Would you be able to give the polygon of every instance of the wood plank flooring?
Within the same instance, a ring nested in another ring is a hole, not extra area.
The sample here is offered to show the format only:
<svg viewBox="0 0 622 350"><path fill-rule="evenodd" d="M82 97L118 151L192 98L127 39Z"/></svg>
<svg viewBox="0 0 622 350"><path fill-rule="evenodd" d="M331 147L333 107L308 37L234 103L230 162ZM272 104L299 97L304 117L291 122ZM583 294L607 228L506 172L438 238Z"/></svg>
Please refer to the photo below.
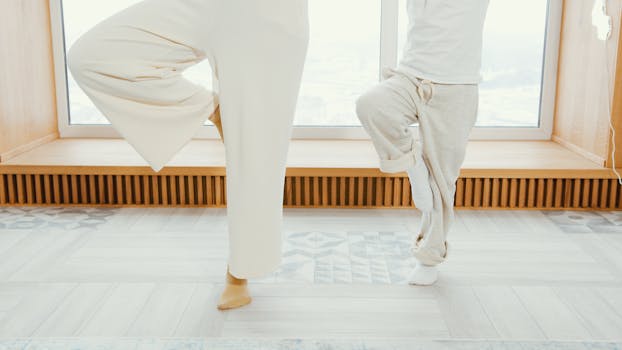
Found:
<svg viewBox="0 0 622 350"><path fill-rule="evenodd" d="M144 336L177 337L348 338L368 339L379 338L622 341L622 234L618 229L620 212L589 212L580 220L575 213L552 214L540 211L488 211L458 210L450 238L451 250L447 262L441 265L439 282L433 287L407 286L405 278L414 261L407 255L410 233L419 225L419 214L414 210L285 209L284 225L284 259L280 270L262 279L250 280L254 303L244 308L221 313L214 306L222 287L228 249L225 210L204 208L6 208L0 209L0 337L44 337L91 336L124 337ZM580 233L580 225L593 228L590 232Z"/></svg>

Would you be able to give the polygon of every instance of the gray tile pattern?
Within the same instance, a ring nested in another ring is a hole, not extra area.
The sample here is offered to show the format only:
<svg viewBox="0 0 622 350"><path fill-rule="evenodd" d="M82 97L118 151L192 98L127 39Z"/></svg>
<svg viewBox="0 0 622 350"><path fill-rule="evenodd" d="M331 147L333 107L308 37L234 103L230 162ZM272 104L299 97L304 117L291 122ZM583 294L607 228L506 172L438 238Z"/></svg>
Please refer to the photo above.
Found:
<svg viewBox="0 0 622 350"><path fill-rule="evenodd" d="M406 284L407 271L414 267L414 261L409 251L412 234L406 231L390 232L362 232L358 231L336 232L313 232L298 232L287 235L284 242L283 252L283 263L280 269L276 272L277 280L302 281L321 284L342 283Z"/></svg>
<svg viewBox="0 0 622 350"><path fill-rule="evenodd" d="M27 230L89 230L95 230L102 224L111 218L119 208L97 207L0 207L0 229Z"/></svg>
<svg viewBox="0 0 622 350"><path fill-rule="evenodd" d="M565 233L613 233L622 234L622 211L568 211L561 210L557 211L542 211L545 215Z"/></svg>

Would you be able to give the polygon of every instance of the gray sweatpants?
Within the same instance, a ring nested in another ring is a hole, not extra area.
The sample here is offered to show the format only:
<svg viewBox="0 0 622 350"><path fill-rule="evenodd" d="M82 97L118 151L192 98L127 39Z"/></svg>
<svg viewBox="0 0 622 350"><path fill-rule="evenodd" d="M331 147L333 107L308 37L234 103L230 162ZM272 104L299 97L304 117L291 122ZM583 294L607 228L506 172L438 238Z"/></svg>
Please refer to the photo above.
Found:
<svg viewBox="0 0 622 350"><path fill-rule="evenodd" d="M417 78L397 70L389 69L384 74L385 79L358 98L356 104L357 114L362 124L370 136L380 159L380 168L382 172L395 173L404 171L415 164L414 154L420 146L423 153L423 158L430 173L429 180L433 195L433 210L423 213L420 229L413 241L412 252L416 259L427 265L436 265L446 260L448 247L447 236L454 218L453 208L456 184L464 158L469 134L476 121L478 105L478 84L439 84ZM417 144L412 131L409 126L414 123L419 123L420 144Z"/></svg>

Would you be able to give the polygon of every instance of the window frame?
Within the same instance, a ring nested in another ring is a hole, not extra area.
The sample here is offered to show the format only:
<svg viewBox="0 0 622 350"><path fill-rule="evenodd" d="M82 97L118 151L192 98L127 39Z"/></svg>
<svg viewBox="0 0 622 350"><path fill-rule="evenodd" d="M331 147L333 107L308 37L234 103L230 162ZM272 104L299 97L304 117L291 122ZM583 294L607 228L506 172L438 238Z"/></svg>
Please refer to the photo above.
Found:
<svg viewBox="0 0 622 350"><path fill-rule="evenodd" d="M550 140L552 135L557 85L557 77L563 0L548 0L546 31L541 88L540 117L539 127L474 127L469 140ZM65 45L62 0L49 0L53 52L56 81L56 97L59 134L61 138L122 138L110 124L99 125L95 124L71 124L69 115L68 76L65 53ZM379 77L383 66L396 66L398 59L398 36L399 0L381 0L381 31ZM293 126L292 139L326 139L369 140L369 136L361 126ZM198 130L195 139L220 139L215 126L207 125Z"/></svg>

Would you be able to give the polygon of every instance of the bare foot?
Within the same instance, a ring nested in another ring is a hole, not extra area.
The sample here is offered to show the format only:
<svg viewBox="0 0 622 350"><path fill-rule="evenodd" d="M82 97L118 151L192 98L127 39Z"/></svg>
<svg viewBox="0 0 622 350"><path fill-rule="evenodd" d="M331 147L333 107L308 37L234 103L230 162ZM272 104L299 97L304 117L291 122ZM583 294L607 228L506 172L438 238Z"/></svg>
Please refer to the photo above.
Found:
<svg viewBox="0 0 622 350"><path fill-rule="evenodd" d="M217 128L217 130L222 141L224 142L224 135L222 127L222 123L220 111L220 106L218 106L212 115L211 114L208 118Z"/></svg>
<svg viewBox="0 0 622 350"><path fill-rule="evenodd" d="M229 270L227 270L225 289L221 295L219 302L217 306L219 310L227 310L241 307L249 304L252 300L249 294L247 283L248 283L246 279L239 279L230 274Z"/></svg>

